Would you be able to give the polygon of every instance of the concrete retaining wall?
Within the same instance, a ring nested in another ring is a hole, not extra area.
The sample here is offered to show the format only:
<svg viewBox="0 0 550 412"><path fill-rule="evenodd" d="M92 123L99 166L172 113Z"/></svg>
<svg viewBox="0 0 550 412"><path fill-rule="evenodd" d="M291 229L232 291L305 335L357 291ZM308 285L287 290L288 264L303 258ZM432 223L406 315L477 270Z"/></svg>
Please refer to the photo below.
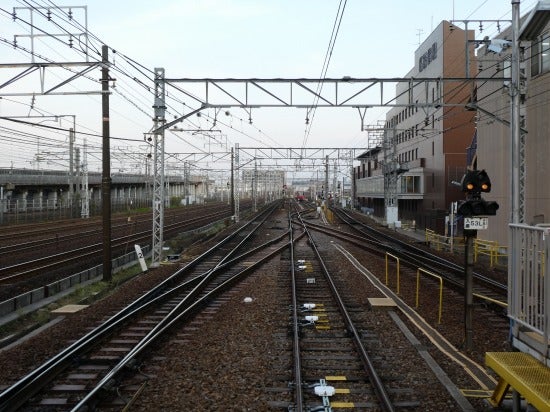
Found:
<svg viewBox="0 0 550 412"><path fill-rule="evenodd" d="M5 316L31 305L36 304L48 298L54 298L83 283L100 281L102 277L102 264L94 267L55 282L14 297L0 303L0 317ZM112 266L114 273L130 263L136 263L137 259L135 251L112 260ZM146 256L150 251L150 246L145 246L141 249Z"/></svg>

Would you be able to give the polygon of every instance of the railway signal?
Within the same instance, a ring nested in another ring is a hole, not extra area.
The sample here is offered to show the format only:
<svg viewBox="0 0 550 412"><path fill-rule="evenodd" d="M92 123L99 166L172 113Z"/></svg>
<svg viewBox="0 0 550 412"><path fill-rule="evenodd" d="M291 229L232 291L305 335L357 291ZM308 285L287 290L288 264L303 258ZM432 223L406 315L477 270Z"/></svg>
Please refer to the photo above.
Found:
<svg viewBox="0 0 550 412"><path fill-rule="evenodd" d="M491 192L491 182L489 177L485 170L469 170L464 176L462 180L462 190L467 193L472 195L479 194L482 192Z"/></svg>
<svg viewBox="0 0 550 412"><path fill-rule="evenodd" d="M461 183L462 189L467 195L467 200L461 201L458 206L457 213L465 217L478 216L494 216L499 207L498 203L494 201L487 201L481 198L481 194L482 192L486 193L491 191L491 182L486 170L469 170L464 176Z"/></svg>
<svg viewBox="0 0 550 412"><path fill-rule="evenodd" d="M483 199L468 199L470 200L461 201L458 206L457 213L465 217L476 216L494 216L499 207L498 203L495 201L487 201Z"/></svg>

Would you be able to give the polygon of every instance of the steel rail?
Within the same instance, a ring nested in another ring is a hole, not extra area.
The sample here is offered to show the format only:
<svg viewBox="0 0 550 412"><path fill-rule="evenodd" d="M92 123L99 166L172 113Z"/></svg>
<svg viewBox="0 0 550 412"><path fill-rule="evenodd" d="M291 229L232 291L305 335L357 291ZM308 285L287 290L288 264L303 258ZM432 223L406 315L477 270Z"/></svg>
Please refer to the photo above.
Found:
<svg viewBox="0 0 550 412"><path fill-rule="evenodd" d="M301 372L302 366L300 351L300 329L298 315L297 284L295 270L294 245L292 221L290 210L288 216L290 231L289 229L290 247L290 266L291 282L292 304L292 320L293 342L294 375L294 386L295 390L294 401L294 409L297 411L303 411L304 398Z"/></svg>
<svg viewBox="0 0 550 412"><path fill-rule="evenodd" d="M342 213L345 217L342 220L350 225L349 226L360 233L364 233L354 225L358 225L370 232L375 234L394 244L400 245L400 253L407 255L411 258L416 258L422 263L429 266L431 262L443 267L448 270L452 270L461 275L464 271L464 267L453 262L403 241L390 236L371 227L361 222L354 218L348 213L340 209L335 209L336 214L341 217ZM501 293L507 294L507 285L490 278L475 271L474 277L478 280L496 289ZM435 269L432 265L429 269ZM349 223L350 219L353 223Z"/></svg>
<svg viewBox="0 0 550 412"><path fill-rule="evenodd" d="M451 262L447 265L445 259L433 263L429 257L433 255L429 253L425 255L423 249L416 248L412 245L408 245L418 251L416 253L406 250L402 243L396 248L390 243L394 238L384 237L387 243L381 243L380 238L376 243L370 234L368 240L359 235L342 231L334 228L329 228L306 221L305 225L313 230L329 235L353 244L358 247L371 253L380 255L385 253L381 248L396 254L403 259L406 265L410 267L423 267L431 271L442 273L446 283L460 290L463 290L464 284L462 276L463 272L463 267L452 267ZM507 286L493 279L478 273L474 273L475 279L486 284L504 296L504 300L500 301L498 305L502 307L505 301ZM479 296L486 296L486 291L478 291ZM363 233L359 229L358 233Z"/></svg>
<svg viewBox="0 0 550 412"><path fill-rule="evenodd" d="M216 273L220 271L230 264L229 257L236 253L251 234L260 228L260 223L252 232L220 260L220 262L202 276L202 278L186 296L135 346L95 385L71 410L73 412L88 410L87 405L91 403L104 387L114 380L121 371L140 354L173 326L176 322L180 321L185 317L191 317L207 303L224 291L247 274L251 272L290 245L287 243L272 251L267 255L222 282L207 292L209 285ZM278 238L265 243L266 248L286 236L286 232ZM249 256L252 252L250 251L240 256ZM268 218L269 214L263 219L262 224ZM276 209L272 208L270 212Z"/></svg>
<svg viewBox="0 0 550 412"><path fill-rule="evenodd" d="M42 272L48 269L53 269L76 260L81 261L83 257L92 257L102 252L103 248L103 243L97 243L43 257L0 268L0 284L20 279L38 272ZM131 242L135 243L142 240L148 240L150 237L150 230L148 230L113 239L111 247L114 249L118 247L122 247ZM173 224L165 226L165 232L173 231L205 219L211 219L212 217L225 216L225 212L222 212L200 217L192 220ZM9 273L16 272L12 274Z"/></svg>
<svg viewBox="0 0 550 412"><path fill-rule="evenodd" d="M303 225L305 232L308 237L310 244L316 255L320 263L324 275L329 285L334 298L345 321L347 329L353 336L354 342L362 360L365 370L368 374L375 391L381 403L383 410L387 412L395 412L394 406L385 387L366 349L361 340L360 335L354 325L329 271L310 233L299 214L299 218Z"/></svg>
<svg viewBox="0 0 550 412"><path fill-rule="evenodd" d="M158 298L172 294L179 289L169 289L170 285L176 282L190 270L215 252L222 246L253 224L256 220L251 220L227 236L215 245L190 262L154 288L126 307L99 326L61 352L54 356L11 386L0 393L0 411L15 411L39 391L58 374L64 370L78 358L85 354L96 344L97 340L110 333L120 324L148 307ZM201 277L197 277L184 285L189 286L201 281ZM259 218L276 208L272 207L260 213ZM218 265L219 270L223 267ZM230 253L234 253L233 249Z"/></svg>
<svg viewBox="0 0 550 412"><path fill-rule="evenodd" d="M51 244L55 244L94 235L101 234L102 228L97 229L98 225L97 222L93 224L81 225L84 230L80 230L76 233L73 233L61 235L57 234L38 239L15 244L0 246L0 255L7 253L20 252L28 249L32 249L38 246L43 247ZM191 224L207 218L213 218L217 216L221 216L228 211L217 211L206 215L196 217L177 223L172 223L166 226L187 224ZM52 228L36 231L28 231L21 236L35 236L41 234L51 234ZM118 224L112 226L113 231L118 230L123 230L136 223L136 220L129 223L126 220L124 223ZM142 220L139 224L150 227L150 220ZM85 229L92 226L96 227L91 229ZM56 230L60 229L56 226ZM11 237L15 237L12 233Z"/></svg>

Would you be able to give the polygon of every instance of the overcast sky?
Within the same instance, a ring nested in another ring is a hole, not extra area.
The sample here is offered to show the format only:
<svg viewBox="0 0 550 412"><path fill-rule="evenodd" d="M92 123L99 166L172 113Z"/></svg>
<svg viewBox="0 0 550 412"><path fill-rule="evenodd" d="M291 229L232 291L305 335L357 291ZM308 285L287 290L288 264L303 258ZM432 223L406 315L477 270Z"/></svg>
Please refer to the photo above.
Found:
<svg viewBox="0 0 550 412"><path fill-rule="evenodd" d="M501 27L505 28L511 18L511 0L391 0L385 1L363 0L184 0L166 1L118 0L114 1L92 0L86 3L72 0L70 6L87 6L87 29L94 37L90 42L93 60L102 42L110 47L110 57L121 71L112 73L116 87L111 96L111 129L113 150L139 154L147 149L142 136L152 128L153 98L146 88L152 88L154 83L145 84L154 67L163 67L167 78L320 78L338 11L343 11L325 77L403 77L414 65L414 50L442 20L502 20ZM306 125L306 109L254 109L251 114L241 109L231 109L228 116L220 112L214 125L215 110L180 124L181 128L220 130L207 135L189 132L167 133L166 152L226 151L236 143L248 147L366 147L366 134L360 130L361 120L356 108L317 109L310 126ZM66 115L56 122L45 118L31 120L63 129L76 125L76 130L88 132L90 171L98 168L100 138L93 135L101 135L101 98L97 95L35 96L16 96L12 94L40 91L40 76L35 73L0 91L13 93L0 99L0 116L48 115ZM61 131L45 131L35 127L25 129L25 136L15 135L13 131L21 126L0 119L0 166L56 168L66 160L67 136ZM11 15L15 7L64 5L58 1L2 0L0 7L0 62L5 63L30 63L30 12L24 9L16 9L18 19L14 22ZM83 55L73 51L80 46L74 42L72 52L66 36L59 41L36 37L34 47L37 61L43 58L56 62L83 61ZM36 34L64 32L53 23L69 27L54 11L49 22L46 14L32 13ZM168 120L190 110L186 97L169 88L170 106L167 115ZM99 90L100 70L94 69L87 80L76 81L62 89L82 92ZM481 33L478 21L468 27L476 30L476 38L493 37L498 33L497 23L483 23ZM368 110L364 123L373 124L383 118L383 110ZM4 69L0 70L0 85L25 69ZM67 72L46 72L45 82L67 79ZM72 10L74 21L84 24L83 7ZM120 155L121 169L135 168L134 161ZM521 4L521 15L533 7L536 0L523 0ZM77 145L83 144L84 135L77 134ZM14 35L18 35L16 48L12 47ZM73 27L73 34L82 33Z"/></svg>

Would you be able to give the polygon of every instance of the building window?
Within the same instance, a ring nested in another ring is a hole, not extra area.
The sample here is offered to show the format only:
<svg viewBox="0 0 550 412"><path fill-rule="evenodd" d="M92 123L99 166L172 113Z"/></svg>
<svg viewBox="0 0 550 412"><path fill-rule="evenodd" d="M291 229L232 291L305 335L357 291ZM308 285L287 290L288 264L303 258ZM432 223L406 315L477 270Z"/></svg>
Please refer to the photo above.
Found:
<svg viewBox="0 0 550 412"><path fill-rule="evenodd" d="M550 71L550 34L546 32L546 34L542 36L540 55L541 55L541 71L544 72Z"/></svg>
<svg viewBox="0 0 550 412"><path fill-rule="evenodd" d="M401 179L401 193L421 193L420 182L420 176L402 176Z"/></svg>
<svg viewBox="0 0 550 412"><path fill-rule="evenodd" d="M540 52L541 44L540 39L538 39L532 43L531 50L531 76L535 76L539 74L540 72L540 63L539 65Z"/></svg>
<svg viewBox="0 0 550 412"><path fill-rule="evenodd" d="M531 76L535 76L542 73L550 71L550 33L546 32L540 38L533 42L531 46Z"/></svg>

